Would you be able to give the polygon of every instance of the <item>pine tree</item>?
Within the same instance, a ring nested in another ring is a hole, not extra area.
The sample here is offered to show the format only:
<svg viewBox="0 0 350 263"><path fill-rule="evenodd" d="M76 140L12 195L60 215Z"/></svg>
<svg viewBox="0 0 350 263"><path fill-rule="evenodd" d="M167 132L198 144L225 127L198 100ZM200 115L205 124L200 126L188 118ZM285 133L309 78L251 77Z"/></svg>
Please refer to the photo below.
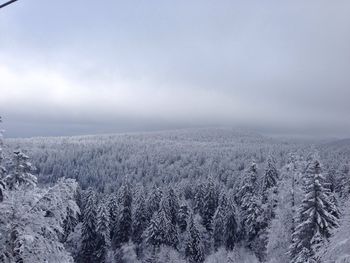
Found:
<svg viewBox="0 0 350 263"><path fill-rule="evenodd" d="M72 209L68 208L67 210L67 214L63 224L63 228L64 232L63 235L62 240L64 243L67 239L67 238L72 231L74 231L74 229L78 223L78 216L76 214Z"/></svg>
<svg viewBox="0 0 350 263"><path fill-rule="evenodd" d="M202 214L203 221L203 225L209 233L213 230L213 217L215 213L216 209L216 199L214 185L214 184L211 178L206 186L204 198L203 215Z"/></svg>
<svg viewBox="0 0 350 263"><path fill-rule="evenodd" d="M86 193L85 200L83 217L82 228L82 245L80 253L80 258L82 263L94 263L96 259L95 256L96 243L97 239L96 224L96 199L95 192L90 187Z"/></svg>
<svg viewBox="0 0 350 263"><path fill-rule="evenodd" d="M150 221L154 213L158 211L159 209L160 202L162 198L163 193L162 192L158 187L154 186L149 196L148 197L147 202L148 220L149 221Z"/></svg>
<svg viewBox="0 0 350 263"><path fill-rule="evenodd" d="M167 229L170 223L170 221L166 215L164 209L159 209L158 212L154 214L150 222L150 223L145 232L145 238L148 245L152 246L154 250L158 250L161 245L165 245L168 241L167 240Z"/></svg>
<svg viewBox="0 0 350 263"><path fill-rule="evenodd" d="M278 190L277 186L279 174L276 168L275 161L270 155L267 160L267 164L263 175L262 186L262 196L261 205L262 213L259 228L259 232L254 241L253 239L251 247L260 261L265 261L267 255L268 233L268 228L271 223L271 221L275 216L275 212L277 205L277 200Z"/></svg>
<svg viewBox="0 0 350 263"><path fill-rule="evenodd" d="M276 168L275 160L270 156L267 160L267 166L266 166L264 175L262 188L264 193L268 192L268 190L273 188L277 186L278 178L278 172Z"/></svg>
<svg viewBox="0 0 350 263"><path fill-rule="evenodd" d="M345 199L349 196L350 192L350 170L348 165L346 164L342 164L336 174L337 182L337 189L336 189L339 194L340 197L344 199Z"/></svg>
<svg viewBox="0 0 350 263"><path fill-rule="evenodd" d="M4 181L6 185L6 187L10 190L19 189L23 187L25 187L36 186L37 180L37 178L31 173L34 169L32 165L29 161L29 157L26 155L20 150L15 150L14 153L13 157L11 170L9 174L5 177Z"/></svg>
<svg viewBox="0 0 350 263"><path fill-rule="evenodd" d="M109 197L108 208L109 215L109 219L110 227L109 225L110 231L110 239L112 240L116 237L114 237L116 234L118 225L119 209L119 205L117 200L117 196L114 194L113 194Z"/></svg>
<svg viewBox="0 0 350 263"><path fill-rule="evenodd" d="M199 214L199 215L203 216L204 206L204 196L205 194L204 189L204 185L202 184L198 184L196 188L196 193L194 197L194 212Z"/></svg>
<svg viewBox="0 0 350 263"><path fill-rule="evenodd" d="M335 205L331 203L330 196L330 190L326 187L326 183L321 171L320 163L315 158L309 162L306 172L304 184L305 198L303 199L298 212L297 224L298 224L292 236L292 243L290 250L291 262L295 263L308 262L304 261L306 256L310 259L317 260L314 257L321 243L327 240L330 236L330 230L338 226L338 219L333 214L336 209Z"/></svg>
<svg viewBox="0 0 350 263"><path fill-rule="evenodd" d="M104 200L102 200L99 205L97 216L96 228L97 236L95 255L96 255L96 262L99 263L105 263L107 258L107 254L110 246L110 232L109 225L110 227L109 219L109 215L108 210L104 202Z"/></svg>
<svg viewBox="0 0 350 263"><path fill-rule="evenodd" d="M191 214L189 218L188 227L188 235L185 248L185 254L187 258L190 263L199 263L204 262L204 255L203 246L200 234L196 225L193 218L193 214Z"/></svg>
<svg viewBox="0 0 350 263"><path fill-rule="evenodd" d="M132 241L135 243L138 257L140 255L141 251L140 245L142 244L143 240L143 234L145 230L147 227L148 221L146 208L145 195L144 191L139 191L138 196L135 202L135 208L133 214L133 218L132 223L133 221L132 230L133 230L132 235Z"/></svg>
<svg viewBox="0 0 350 263"><path fill-rule="evenodd" d="M225 227L226 223L228 208L227 199L225 194L222 194L221 198L220 199L219 205L215 213L213 220L213 229L214 249L216 250L224 244L225 240L225 235L226 231Z"/></svg>
<svg viewBox="0 0 350 263"><path fill-rule="evenodd" d="M128 243L131 237L132 233L132 193L130 184L128 182L124 183L120 189L119 194L119 202L121 206L120 209L120 214L117 226L117 229L112 241L113 245L114 248L118 248L121 244Z"/></svg>
<svg viewBox="0 0 350 263"><path fill-rule="evenodd" d="M255 162L253 162L249 168L244 172L244 176L242 181L241 184L240 189L237 194L236 196L236 200L238 205L242 205L243 202L246 197L247 193L249 195L256 190L257 172L257 168Z"/></svg>
<svg viewBox="0 0 350 263"><path fill-rule="evenodd" d="M228 250L232 250L237 242L237 239L238 227L233 209L230 209L230 211L228 213L225 226L225 245Z"/></svg>
<svg viewBox="0 0 350 263"><path fill-rule="evenodd" d="M171 222L175 227L177 224L178 218L179 204L178 197L172 187L170 187L168 191L167 198L168 205L169 209L169 213Z"/></svg>
<svg viewBox="0 0 350 263"><path fill-rule="evenodd" d="M189 210L188 205L184 202L180 205L179 209L178 218L178 225L181 233L184 233L186 231L187 227L187 222L189 214Z"/></svg>
<svg viewBox="0 0 350 263"><path fill-rule="evenodd" d="M165 237L164 244L172 247L176 249L177 249L178 243L179 242L178 238L177 225L172 222L172 218L173 220L175 215L177 218L177 214L175 209L170 205L174 206L174 201L170 195L168 195L163 198L160 204L160 208L159 212L165 216L166 218L165 223L166 221L165 228Z"/></svg>
<svg viewBox="0 0 350 263"><path fill-rule="evenodd" d="M257 177L257 170L254 162L251 167L247 171L245 175L244 182L241 192L241 209L243 212L243 218L245 235L248 243L249 244L256 238L261 228L261 217L263 212L261 206L261 202L260 197L257 192L255 184Z"/></svg>

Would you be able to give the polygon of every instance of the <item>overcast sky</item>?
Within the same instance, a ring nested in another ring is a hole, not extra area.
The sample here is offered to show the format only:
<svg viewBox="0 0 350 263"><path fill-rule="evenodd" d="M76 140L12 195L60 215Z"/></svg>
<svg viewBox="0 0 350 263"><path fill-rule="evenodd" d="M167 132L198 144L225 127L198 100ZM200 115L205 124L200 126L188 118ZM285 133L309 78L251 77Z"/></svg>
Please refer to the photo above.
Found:
<svg viewBox="0 0 350 263"><path fill-rule="evenodd" d="M88 0L20 0L0 11L0 113L3 117L7 137L20 136L85 134L90 133L151 130L204 126L242 126L286 132L312 132L330 135L350 136L350 0L235 1L179 0L174 1L160 0L119 1L113 0L96 1Z"/></svg>

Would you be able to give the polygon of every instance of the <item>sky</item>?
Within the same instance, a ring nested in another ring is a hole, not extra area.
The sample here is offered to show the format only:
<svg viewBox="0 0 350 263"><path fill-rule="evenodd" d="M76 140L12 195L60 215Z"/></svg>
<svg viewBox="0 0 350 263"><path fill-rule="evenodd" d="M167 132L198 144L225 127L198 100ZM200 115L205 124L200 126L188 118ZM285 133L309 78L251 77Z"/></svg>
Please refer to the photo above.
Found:
<svg viewBox="0 0 350 263"><path fill-rule="evenodd" d="M350 137L350 0L308 0L264 1L154 0L125 1L109 0L100 1L82 0L21 0L0 10L0 112L6 137L48 136L159 130L180 128L221 126L230 127L244 127L278 133L303 133Z"/></svg>

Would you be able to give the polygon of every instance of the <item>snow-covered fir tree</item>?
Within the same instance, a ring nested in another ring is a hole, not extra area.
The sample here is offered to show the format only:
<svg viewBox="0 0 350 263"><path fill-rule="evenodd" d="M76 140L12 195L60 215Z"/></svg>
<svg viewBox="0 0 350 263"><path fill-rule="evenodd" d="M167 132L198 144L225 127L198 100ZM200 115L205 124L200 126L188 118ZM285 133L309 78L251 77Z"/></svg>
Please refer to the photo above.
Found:
<svg viewBox="0 0 350 263"><path fill-rule="evenodd" d="M214 183L212 179L209 179L209 180L205 188L204 195L204 200L202 216L203 221L203 225L209 233L213 230L213 217L215 213L216 209L216 204L217 204L215 192Z"/></svg>
<svg viewBox="0 0 350 263"><path fill-rule="evenodd" d="M110 227L109 225L110 233L110 239L113 240L115 235L116 235L118 225L119 215L119 205L116 194L111 194L108 199L108 205L109 219Z"/></svg>
<svg viewBox="0 0 350 263"><path fill-rule="evenodd" d="M148 217L146 209L145 194L144 190L140 188L137 194L137 197L134 203L133 217L132 222L133 223L132 228L132 241L135 242L137 255L140 256L142 243L143 243L143 234L148 225Z"/></svg>
<svg viewBox="0 0 350 263"><path fill-rule="evenodd" d="M171 186L167 192L167 199L170 219L172 224L176 227L178 221L179 203L178 197L175 192L173 188Z"/></svg>
<svg viewBox="0 0 350 263"><path fill-rule="evenodd" d="M204 188L205 188L204 184L201 183L196 186L194 200L194 212L199 214L199 215L203 216L204 212L204 200L205 192Z"/></svg>
<svg viewBox="0 0 350 263"><path fill-rule="evenodd" d="M241 241L239 235L240 233L238 224L235 211L235 207L233 205L232 200L230 200L227 205L227 211L225 220L224 231L224 243L227 250L232 250L238 242L239 241Z"/></svg>
<svg viewBox="0 0 350 263"><path fill-rule="evenodd" d="M153 214L159 210L159 207L163 194L162 190L159 187L155 186L154 185L147 199L147 203L148 219L149 220L152 218Z"/></svg>
<svg viewBox="0 0 350 263"><path fill-rule="evenodd" d="M45 189L34 187L24 184L20 189L14 189L7 191L5 199L0 205L0 209L2 213L0 228L0 262L21 262L25 263L36 262L73 263L73 258L66 250L61 242L61 237L63 234L63 222L67 215L67 210L72 210L77 217L79 210L74 200L74 195L78 184L73 179L61 179L58 183L50 188Z"/></svg>
<svg viewBox="0 0 350 263"><path fill-rule="evenodd" d="M178 224L180 232L183 233L185 232L187 228L187 224L189 213L189 209L188 205L184 200L179 207L178 218Z"/></svg>
<svg viewBox="0 0 350 263"><path fill-rule="evenodd" d="M202 239L198 230L197 224L194 220L193 215L191 212L188 223L188 228L187 232L188 236L186 242L185 250L185 254L187 258L190 263L199 263L204 262L204 255Z"/></svg>
<svg viewBox="0 0 350 263"><path fill-rule="evenodd" d="M128 243L131 238L132 232L132 191L131 186L129 182L125 182L119 190L119 205L120 205L118 222L115 234L112 239L112 243L114 248L118 248L121 244Z"/></svg>
<svg viewBox="0 0 350 263"><path fill-rule="evenodd" d="M96 230L96 246L95 251L96 259L96 263L107 263L108 253L111 244L110 237L110 232L109 213L106 205L105 200L101 200L99 204L97 213Z"/></svg>
<svg viewBox="0 0 350 263"><path fill-rule="evenodd" d="M244 176L245 176L240 194L241 196L241 207L243 219L246 238L248 243L252 242L257 236L261 228L262 212L261 201L261 197L258 192L256 186L257 174L257 170L256 165L254 162L246 172Z"/></svg>
<svg viewBox="0 0 350 263"><path fill-rule="evenodd" d="M16 150L13 154L11 166L11 170L10 170L8 175L4 178L4 181L6 185L9 190L19 189L22 187L35 186L37 182L37 178L32 174L34 168L30 162L29 161L29 157L20 150Z"/></svg>
<svg viewBox="0 0 350 263"><path fill-rule="evenodd" d="M338 226L338 219L333 214L336 209L335 204L331 204L330 194L330 190L327 186L327 182L322 174L321 166L317 159L312 159L308 164L304 179L304 186L305 196L299 208L297 222L298 223L292 236L292 243L290 250L291 262L295 263L308 262L312 262L312 260L318 260L316 256L319 249L323 244L330 237L332 229Z"/></svg>
<svg viewBox="0 0 350 263"><path fill-rule="evenodd" d="M160 204L159 213L160 211L161 217L166 217L165 224L165 235L164 239L165 243L162 244L164 244L172 247L177 250L179 240L178 237L177 225L172 222L173 217L175 212L177 211L170 207L175 205L173 204L174 200L170 200L173 198L169 195L168 196L164 196ZM177 215L175 215L176 217L177 219Z"/></svg>
<svg viewBox="0 0 350 263"><path fill-rule="evenodd" d="M340 198L344 199L343 200L349 197L350 193L350 169L348 164L342 164L336 172L337 187L337 191L339 194Z"/></svg>
<svg viewBox="0 0 350 263"><path fill-rule="evenodd" d="M83 215L82 230L82 245L79 258L82 263L89 262L94 262L97 260L96 257L97 237L97 233L96 229L97 225L97 218L96 199L96 195L93 189L89 188L85 194L84 207Z"/></svg>
<svg viewBox="0 0 350 263"><path fill-rule="evenodd" d="M262 187L263 191L261 192L265 193L269 192L267 191L274 188L277 186L278 178L278 173L275 162L274 158L271 156L269 156L268 160L267 158L267 163L264 174Z"/></svg>
<svg viewBox="0 0 350 263"><path fill-rule="evenodd" d="M226 228L227 217L228 211L228 203L226 195L223 193L220 198L219 205L214 215L213 222L213 231L214 249L217 250L217 249L225 244Z"/></svg>
<svg viewBox="0 0 350 263"><path fill-rule="evenodd" d="M158 249L162 245L166 245L168 242L167 237L168 239L168 228L170 224L171 224L169 219L164 210L165 209L159 209L153 216L148 227L147 228L145 232L145 239L147 243L154 251Z"/></svg>

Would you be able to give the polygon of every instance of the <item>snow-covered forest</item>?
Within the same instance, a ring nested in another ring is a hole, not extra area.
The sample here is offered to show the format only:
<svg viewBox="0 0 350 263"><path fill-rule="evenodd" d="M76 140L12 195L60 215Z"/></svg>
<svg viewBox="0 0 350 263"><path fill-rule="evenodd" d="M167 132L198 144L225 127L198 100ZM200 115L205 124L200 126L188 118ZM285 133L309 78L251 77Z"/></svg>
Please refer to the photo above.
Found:
<svg viewBox="0 0 350 263"><path fill-rule="evenodd" d="M272 138L251 132L219 129L193 129L150 133L20 139L1 139L0 172L0 258L1 262L76 262L85 263L140 262L241 263L266 262L273 263L350 262L350 227L350 175L349 170L350 144L348 140L316 140Z"/></svg>

